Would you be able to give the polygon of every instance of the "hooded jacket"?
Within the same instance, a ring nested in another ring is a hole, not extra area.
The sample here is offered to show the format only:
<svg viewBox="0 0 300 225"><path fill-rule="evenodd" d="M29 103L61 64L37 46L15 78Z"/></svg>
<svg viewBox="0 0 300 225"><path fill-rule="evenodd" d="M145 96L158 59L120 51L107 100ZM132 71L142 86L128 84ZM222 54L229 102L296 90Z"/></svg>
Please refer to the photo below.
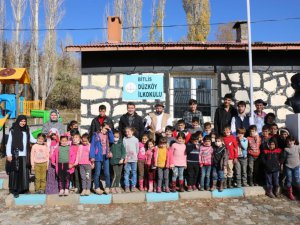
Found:
<svg viewBox="0 0 300 225"><path fill-rule="evenodd" d="M94 158L96 162L97 161L101 161L103 160L103 156L102 151L103 150L101 141L100 137L99 132L94 132L92 137L90 153L90 158ZM114 143L114 138L113 133L110 129L107 133L108 138L108 142L106 142L110 144ZM110 150L110 146L107 146L106 150L107 152L107 154Z"/></svg>

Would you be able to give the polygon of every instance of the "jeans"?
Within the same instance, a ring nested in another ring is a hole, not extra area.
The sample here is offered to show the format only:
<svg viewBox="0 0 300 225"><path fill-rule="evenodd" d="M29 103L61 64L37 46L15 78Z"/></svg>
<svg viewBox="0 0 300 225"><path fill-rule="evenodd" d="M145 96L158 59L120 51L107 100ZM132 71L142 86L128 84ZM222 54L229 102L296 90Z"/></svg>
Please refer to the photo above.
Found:
<svg viewBox="0 0 300 225"><path fill-rule="evenodd" d="M204 183L206 184L206 186L205 184L206 188L210 187L210 180L211 166L202 166L201 169L201 181L200 183L201 187L204 187ZM205 183L205 179L206 177L206 181Z"/></svg>
<svg viewBox="0 0 300 225"><path fill-rule="evenodd" d="M286 167L286 183L288 184L286 184L288 188L292 186L293 177L295 182L295 183L297 187L300 187L300 166L298 166L292 169L288 167Z"/></svg>
<svg viewBox="0 0 300 225"><path fill-rule="evenodd" d="M279 171L275 171L277 172L267 172L265 173L266 177L266 183L267 189L270 189L274 187L278 187L279 185Z"/></svg>
<svg viewBox="0 0 300 225"><path fill-rule="evenodd" d="M125 165L125 173L124 177L125 187L128 188L130 187L129 179L130 173L131 171L132 175L132 178L131 183L132 187L135 187L137 182L137 162L127 162Z"/></svg>
<svg viewBox="0 0 300 225"><path fill-rule="evenodd" d="M213 180L218 181L223 181L224 179L224 170L219 169L217 166L213 166L212 169Z"/></svg>
<svg viewBox="0 0 300 225"><path fill-rule="evenodd" d="M80 176L81 176L82 190L88 189L89 191L91 187L91 165L87 164L81 164L80 166L79 164Z"/></svg>
<svg viewBox="0 0 300 225"><path fill-rule="evenodd" d="M248 156L248 172L250 183L258 184L257 183L257 175L259 172L259 163L258 158L255 158L251 156ZM267 181L267 178L266 179Z"/></svg>
<svg viewBox="0 0 300 225"><path fill-rule="evenodd" d="M184 167L176 166L173 168L173 172L172 181L175 182L176 182L177 178L178 176L179 178L179 180L184 180L184 176L183 175L185 167L184 169Z"/></svg>
<svg viewBox="0 0 300 225"><path fill-rule="evenodd" d="M106 186L106 188L110 188L111 185L110 180L110 175L109 158L106 157L106 155L103 155L103 160L101 161L95 161L95 168L94 179L95 189L99 188L100 186L100 177L102 166L103 166L105 178Z"/></svg>
<svg viewBox="0 0 300 225"><path fill-rule="evenodd" d="M165 187L168 188L169 186L169 169L167 168L159 168L157 169L158 173L158 178L157 187L160 188L162 187L162 182L164 179Z"/></svg>
<svg viewBox="0 0 300 225"><path fill-rule="evenodd" d="M237 163L235 165L236 174L237 180L242 180L243 185L244 184L247 184L247 158L241 158L243 157L239 158L238 157Z"/></svg>

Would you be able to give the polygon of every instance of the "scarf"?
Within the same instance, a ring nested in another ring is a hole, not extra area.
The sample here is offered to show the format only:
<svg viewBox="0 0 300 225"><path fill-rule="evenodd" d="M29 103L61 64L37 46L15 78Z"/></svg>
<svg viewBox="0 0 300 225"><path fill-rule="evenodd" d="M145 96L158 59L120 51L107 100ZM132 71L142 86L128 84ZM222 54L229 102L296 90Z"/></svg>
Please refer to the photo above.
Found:
<svg viewBox="0 0 300 225"><path fill-rule="evenodd" d="M28 130L29 130L27 125L27 117L23 115L19 115L15 123L13 124L12 129L12 150L16 150L17 149L21 151L23 151L24 150L23 141L23 132L26 132L28 136ZM26 122L25 126L23 127L20 126L20 122L23 120L25 120ZM27 146L25 146L25 150L27 148Z"/></svg>

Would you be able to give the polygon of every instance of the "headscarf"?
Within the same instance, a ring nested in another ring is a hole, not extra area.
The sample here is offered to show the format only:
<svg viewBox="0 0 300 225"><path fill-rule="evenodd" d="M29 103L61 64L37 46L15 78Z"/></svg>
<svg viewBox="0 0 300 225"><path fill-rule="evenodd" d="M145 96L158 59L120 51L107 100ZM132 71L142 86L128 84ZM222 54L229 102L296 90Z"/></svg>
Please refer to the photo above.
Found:
<svg viewBox="0 0 300 225"><path fill-rule="evenodd" d="M19 115L15 122L12 126L12 150L18 149L21 151L25 150L24 149L23 142L23 132L27 132L28 133L27 117L24 115ZM27 121L26 122L25 126L23 127L20 126L20 122L23 120ZM25 147L26 149L26 146Z"/></svg>
<svg viewBox="0 0 300 225"><path fill-rule="evenodd" d="M53 122L58 122L59 116L60 118L59 111L56 109L51 109L50 114L50 121ZM54 113L57 115L57 120L53 121L52 119L51 121L51 114Z"/></svg>

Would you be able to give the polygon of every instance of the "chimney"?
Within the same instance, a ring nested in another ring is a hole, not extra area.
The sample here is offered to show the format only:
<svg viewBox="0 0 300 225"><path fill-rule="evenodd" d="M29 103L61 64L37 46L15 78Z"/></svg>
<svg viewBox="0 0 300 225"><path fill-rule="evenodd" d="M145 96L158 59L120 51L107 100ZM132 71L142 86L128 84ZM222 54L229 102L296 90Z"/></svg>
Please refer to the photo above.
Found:
<svg viewBox="0 0 300 225"><path fill-rule="evenodd" d="M117 43L122 42L122 26L121 19L119 17L115 16L111 17L110 15L107 19L108 28L107 32L108 34L108 42L111 43Z"/></svg>
<svg viewBox="0 0 300 225"><path fill-rule="evenodd" d="M233 29L236 29L236 42L243 43L248 43L248 30L247 21L239 21L234 24Z"/></svg>

